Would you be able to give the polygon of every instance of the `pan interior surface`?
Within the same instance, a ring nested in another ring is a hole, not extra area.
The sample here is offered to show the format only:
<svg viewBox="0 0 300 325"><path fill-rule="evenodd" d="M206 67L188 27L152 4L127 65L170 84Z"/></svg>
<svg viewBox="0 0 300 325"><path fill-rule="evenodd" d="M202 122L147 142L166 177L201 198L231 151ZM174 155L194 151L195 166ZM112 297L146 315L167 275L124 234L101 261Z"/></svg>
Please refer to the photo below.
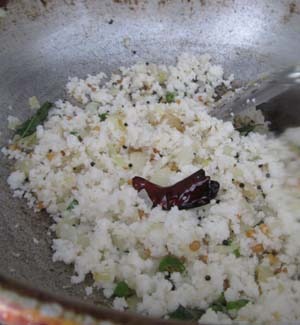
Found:
<svg viewBox="0 0 300 325"><path fill-rule="evenodd" d="M56 0L48 1L14 1L8 2L7 9L1 9L0 24L0 102L1 118L0 123L1 145L6 144L10 134L7 128L7 116L12 115L24 119L31 114L28 105L28 97L37 96L41 102L54 100L64 97L64 88L69 76L84 76L102 71L109 73L121 66L128 66L139 61L148 61L158 63L174 63L176 56L183 52L196 53L209 53L215 62L222 64L228 73L234 73L237 79L247 81L254 79L261 73L286 65L297 63L300 46L300 2L283 0L270 3L266 0L242 1L195 1L106 1L85 0L63 1ZM59 263L53 263L51 256L51 237L47 233L52 220L45 214L35 214L26 205L25 201L13 198L6 182L10 167L6 159L1 154L0 177L0 234L0 273L38 288L64 296L82 298L98 305L106 305L105 300L98 294L85 297L84 285L71 286L72 267ZM299 118L299 114L285 110L286 125L292 125ZM280 119L274 112L269 115L278 119L274 123L277 128L281 128Z"/></svg>

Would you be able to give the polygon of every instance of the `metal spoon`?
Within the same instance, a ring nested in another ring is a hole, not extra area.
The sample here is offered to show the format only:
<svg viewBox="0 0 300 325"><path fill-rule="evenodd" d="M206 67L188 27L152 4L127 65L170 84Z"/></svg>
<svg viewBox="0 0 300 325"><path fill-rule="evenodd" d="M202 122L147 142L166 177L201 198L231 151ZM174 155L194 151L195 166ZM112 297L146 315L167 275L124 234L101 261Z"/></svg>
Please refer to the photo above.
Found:
<svg viewBox="0 0 300 325"><path fill-rule="evenodd" d="M240 113L250 107L259 105L267 102L273 98L300 84L300 65L297 65L260 77L257 81L248 83L245 87L239 89L230 96L226 97L217 104L214 109L211 110L211 115L224 120L227 120Z"/></svg>

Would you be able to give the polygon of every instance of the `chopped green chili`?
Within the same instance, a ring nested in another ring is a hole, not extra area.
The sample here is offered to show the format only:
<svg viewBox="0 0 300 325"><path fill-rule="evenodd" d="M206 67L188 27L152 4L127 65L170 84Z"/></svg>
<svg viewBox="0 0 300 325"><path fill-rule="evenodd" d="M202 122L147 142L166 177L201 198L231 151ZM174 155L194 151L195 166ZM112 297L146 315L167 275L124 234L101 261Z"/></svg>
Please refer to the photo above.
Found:
<svg viewBox="0 0 300 325"><path fill-rule="evenodd" d="M49 102L45 102L37 111L34 116L33 116L27 120L23 123L17 128L16 133L18 135L22 138L26 137L32 134L36 131L37 126L41 124L47 119L49 110L50 110L53 105L53 104Z"/></svg>

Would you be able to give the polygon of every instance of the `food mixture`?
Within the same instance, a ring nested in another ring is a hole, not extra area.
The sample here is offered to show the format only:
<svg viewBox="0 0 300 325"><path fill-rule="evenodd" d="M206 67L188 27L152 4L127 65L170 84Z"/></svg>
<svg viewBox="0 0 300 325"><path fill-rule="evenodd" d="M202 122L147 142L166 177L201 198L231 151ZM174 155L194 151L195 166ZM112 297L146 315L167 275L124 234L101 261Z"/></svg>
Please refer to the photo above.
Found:
<svg viewBox="0 0 300 325"><path fill-rule="evenodd" d="M224 78L222 68L211 63L208 55L197 57L185 54L179 57L176 66L157 65L146 62L122 69L108 79L103 72L85 79L71 78L67 85L69 101L58 100L55 104L45 103L31 119L16 127L15 137L2 152L15 162L15 168L7 180L16 197L24 197L35 211L46 210L54 219L53 260L75 265L71 281L75 284L82 282L89 273L93 276L94 284L86 289L86 293L101 290L117 310L133 310L145 315L216 323L280 321L300 320L300 282L299 278L300 228L300 129L288 130L279 139L267 132L267 126L260 112L253 109L247 117L236 119L235 123L219 120L210 116L209 112L225 93L232 91L232 77ZM174 199L172 204L163 205L162 197L155 203L137 181L146 180L165 190L197 172L202 178L208 176L212 192L202 203L194 206L180 205Z"/></svg>

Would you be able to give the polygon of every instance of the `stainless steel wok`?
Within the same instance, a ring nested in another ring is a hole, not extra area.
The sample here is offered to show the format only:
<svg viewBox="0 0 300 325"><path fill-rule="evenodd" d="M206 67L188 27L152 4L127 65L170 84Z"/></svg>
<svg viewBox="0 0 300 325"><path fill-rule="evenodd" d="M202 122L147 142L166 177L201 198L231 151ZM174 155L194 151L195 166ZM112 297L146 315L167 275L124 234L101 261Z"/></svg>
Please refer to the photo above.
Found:
<svg viewBox="0 0 300 325"><path fill-rule="evenodd" d="M31 114L28 108L28 98L35 95L42 101L57 99L64 95L63 88L69 76L83 76L101 71L110 72L122 65L128 66L140 60L170 63L175 61L175 57L181 52L210 53L216 62L221 63L229 74L233 72L237 79L244 81L255 79L260 73L269 71L279 66L291 65L300 61L300 1L280 0L143 0L20 0L6 1L0 0L0 103L1 117L0 121L1 145L8 141L7 120L8 115L14 115L23 119ZM107 303L98 293L86 298L82 285L70 286L70 279L73 267L51 262L51 238L46 234L51 221L46 214L34 214L26 205L25 201L14 199L6 183L9 167L8 163L1 154L0 179L0 321L1 317L1 305L7 307L3 301L11 295L13 300L18 301L21 310L25 305L19 301L27 298L43 304L57 303L65 310L71 310L77 315L87 314L99 319L107 319L117 323L142 324L159 322L132 314L122 313L106 309ZM268 107L268 115L273 122L273 128L280 130L290 125L300 125L300 110L296 109L293 101L299 94L295 90L283 100ZM38 245L33 242L33 237L39 241ZM9 321L4 318L2 309L2 321Z"/></svg>

